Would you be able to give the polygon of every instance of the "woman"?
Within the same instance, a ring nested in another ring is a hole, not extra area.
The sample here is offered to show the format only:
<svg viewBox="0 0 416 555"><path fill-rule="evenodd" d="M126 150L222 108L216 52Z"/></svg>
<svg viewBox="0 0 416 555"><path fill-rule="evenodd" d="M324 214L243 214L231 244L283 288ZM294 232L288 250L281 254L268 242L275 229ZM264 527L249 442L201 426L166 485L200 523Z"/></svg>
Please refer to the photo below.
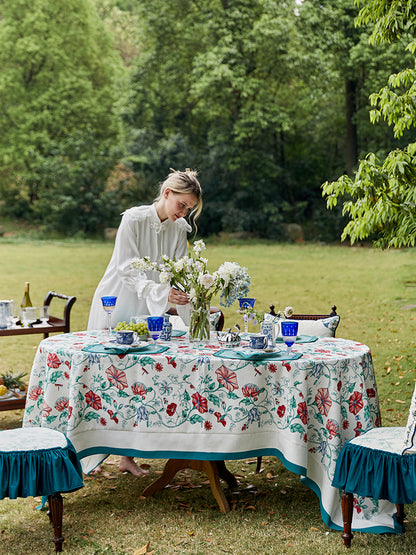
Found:
<svg viewBox="0 0 416 555"><path fill-rule="evenodd" d="M163 315L174 303L180 315L182 308L190 301L187 293L171 288L169 284L159 284L159 272L151 271L145 273L131 268L131 261L135 258L149 257L152 261L160 262L163 254L171 258L181 258L187 253L187 235L192 229L184 218L189 214L194 222L202 210L202 192L196 172L187 169L183 172L173 170L160 186L159 194L152 205L139 206L128 209L123 215L117 234L113 253L107 268L95 292L90 312L88 326L89 330L105 329L108 317L102 307L101 296L112 295L117 297L116 306L112 314L112 322L129 321L132 317L146 314ZM119 468L123 472L130 472L137 477L147 473L135 464L133 457L121 456Z"/></svg>

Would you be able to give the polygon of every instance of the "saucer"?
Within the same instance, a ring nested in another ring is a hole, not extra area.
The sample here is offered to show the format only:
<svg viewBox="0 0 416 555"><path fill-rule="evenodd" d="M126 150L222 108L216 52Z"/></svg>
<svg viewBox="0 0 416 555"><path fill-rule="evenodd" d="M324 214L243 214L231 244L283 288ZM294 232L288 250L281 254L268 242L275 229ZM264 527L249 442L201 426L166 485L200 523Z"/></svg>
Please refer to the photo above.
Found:
<svg viewBox="0 0 416 555"><path fill-rule="evenodd" d="M126 344L120 343L115 340L111 340L105 343L102 343L103 346L107 348L116 348L114 347L130 349L131 348L140 348L146 346L150 344L148 341L136 341L130 344Z"/></svg>

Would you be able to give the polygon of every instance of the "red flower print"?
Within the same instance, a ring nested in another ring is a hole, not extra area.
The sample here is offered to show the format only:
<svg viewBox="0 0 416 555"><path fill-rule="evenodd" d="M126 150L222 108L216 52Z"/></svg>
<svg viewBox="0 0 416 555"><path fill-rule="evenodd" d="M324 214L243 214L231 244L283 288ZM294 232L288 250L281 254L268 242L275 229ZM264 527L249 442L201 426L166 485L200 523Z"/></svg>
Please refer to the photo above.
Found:
<svg viewBox="0 0 416 555"><path fill-rule="evenodd" d="M358 503L357 499L355 498L357 497L354 497L353 502L354 507L357 512L358 515L362 510Z"/></svg>
<svg viewBox="0 0 416 555"><path fill-rule="evenodd" d="M340 379L337 384L337 390L340 391L342 387L342 382Z"/></svg>
<svg viewBox="0 0 416 555"><path fill-rule="evenodd" d="M221 423L225 428L226 425L226 421L225 421L223 416L218 412L214 412L214 416L216 416L217 420L217 422Z"/></svg>
<svg viewBox="0 0 416 555"><path fill-rule="evenodd" d="M332 400L331 400L329 395L328 388L319 388L318 391L317 395L315 397L315 402L319 411L322 415L327 416L330 408L332 404Z"/></svg>
<svg viewBox="0 0 416 555"><path fill-rule="evenodd" d="M375 390L372 388L370 388L366 390L367 396L369 398L375 398L376 396Z"/></svg>
<svg viewBox="0 0 416 555"><path fill-rule="evenodd" d="M159 362L158 361L155 365L155 369L157 372L161 372L163 369L163 365Z"/></svg>
<svg viewBox="0 0 416 555"><path fill-rule="evenodd" d="M352 414L356 415L363 408L363 404L362 395L360 392L356 391L350 396L349 403L349 410Z"/></svg>
<svg viewBox="0 0 416 555"><path fill-rule="evenodd" d="M113 411L110 408L107 412L110 417L110 419L111 419L117 424L119 421L117 417L118 416L115 416Z"/></svg>
<svg viewBox="0 0 416 555"><path fill-rule="evenodd" d="M52 408L45 404L44 403L42 410L42 417L44 418L48 417L52 410Z"/></svg>
<svg viewBox="0 0 416 555"><path fill-rule="evenodd" d="M326 428L329 433L330 439L332 439L338 435L339 435L339 427L337 423L334 420L330 419L327 421Z"/></svg>
<svg viewBox="0 0 416 555"><path fill-rule="evenodd" d="M273 363L269 364L268 365L268 370L272 373L276 373L277 369L276 365Z"/></svg>
<svg viewBox="0 0 416 555"><path fill-rule="evenodd" d="M69 401L67 398L63 397L57 401L55 405L55 409L59 412L61 412L69 406Z"/></svg>
<svg viewBox="0 0 416 555"><path fill-rule="evenodd" d="M307 442L308 437L306 433L305 432L303 436L303 440L306 444Z"/></svg>
<svg viewBox="0 0 416 555"><path fill-rule="evenodd" d="M70 406L68 408L68 419L70 418L72 414L73 408L74 407Z"/></svg>
<svg viewBox="0 0 416 555"><path fill-rule="evenodd" d="M59 359L55 353L49 353L47 359L47 366L50 368L55 368L55 369L59 367L61 363L60 359Z"/></svg>
<svg viewBox="0 0 416 555"><path fill-rule="evenodd" d="M354 428L355 435L356 437L360 435L361 434L362 426L361 422L357 422L356 428Z"/></svg>
<svg viewBox="0 0 416 555"><path fill-rule="evenodd" d="M242 392L245 398L246 397L251 397L256 400L258 399L259 391L259 390L256 385L252 384L248 384L242 388Z"/></svg>
<svg viewBox="0 0 416 555"><path fill-rule="evenodd" d="M297 413L304 425L305 424L307 423L307 406L305 402L301 402L298 404Z"/></svg>
<svg viewBox="0 0 416 555"><path fill-rule="evenodd" d="M105 418L101 417L100 420L100 425L102 426L106 426L107 424L107 420L106 422Z"/></svg>
<svg viewBox="0 0 416 555"><path fill-rule="evenodd" d="M284 405L280 405L277 409L277 413L280 418L282 418L284 415L286 411L286 407Z"/></svg>
<svg viewBox="0 0 416 555"><path fill-rule="evenodd" d="M86 401L88 405L92 407L94 410L98 410L102 409L101 399L100 397L90 390L86 393L85 398Z"/></svg>
<svg viewBox="0 0 416 555"><path fill-rule="evenodd" d="M288 372L291 370L291 365L289 363L285 363L285 362L281 365L285 367Z"/></svg>
<svg viewBox="0 0 416 555"><path fill-rule="evenodd" d="M169 416L173 416L173 415L176 411L177 405L176 403L172 403L168 405L166 411Z"/></svg>
<svg viewBox="0 0 416 555"><path fill-rule="evenodd" d="M197 410L201 413L204 413L208 411L207 404L207 400L206 398L201 396L198 392L197 392L192 395L192 400L193 404Z"/></svg>
<svg viewBox="0 0 416 555"><path fill-rule="evenodd" d="M342 424L343 429L345 430L349 428L349 424L348 420L344 420Z"/></svg>
<svg viewBox="0 0 416 555"><path fill-rule="evenodd" d="M212 429L212 423L209 421L205 421L204 424L204 428L205 430L209 430Z"/></svg>
<svg viewBox="0 0 416 555"><path fill-rule="evenodd" d="M131 386L132 391L135 395L139 395L143 397L141 398L144 398L146 393L147 393L147 389L143 383L137 383L137 382Z"/></svg>
<svg viewBox="0 0 416 555"><path fill-rule="evenodd" d="M42 389L38 386L33 386L29 393L29 398L32 400L36 401L41 394L42 396Z"/></svg>
<svg viewBox="0 0 416 555"><path fill-rule="evenodd" d="M177 364L174 358L175 357L167 356L166 357L166 358L168 362L168 364L171 364L175 369L177 366Z"/></svg>
<svg viewBox="0 0 416 555"><path fill-rule="evenodd" d="M118 389L121 390L125 389L128 386L126 378L126 375L124 371L119 370L112 365L106 370L106 372L108 381Z"/></svg>
<svg viewBox="0 0 416 555"><path fill-rule="evenodd" d="M238 388L237 376L236 376L235 372L229 370L223 365L215 371L216 373L218 381L222 386L226 387L227 390L232 391Z"/></svg>

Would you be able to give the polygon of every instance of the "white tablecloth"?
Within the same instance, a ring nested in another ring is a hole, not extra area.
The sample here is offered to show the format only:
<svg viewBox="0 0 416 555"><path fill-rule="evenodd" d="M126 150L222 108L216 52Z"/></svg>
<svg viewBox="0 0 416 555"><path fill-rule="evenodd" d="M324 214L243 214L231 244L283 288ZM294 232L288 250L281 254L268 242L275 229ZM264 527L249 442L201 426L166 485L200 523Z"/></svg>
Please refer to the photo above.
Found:
<svg viewBox="0 0 416 555"><path fill-rule="evenodd" d="M124 454L147 458L170 458L208 460L238 459L263 455L278 456L287 468L297 474L319 497L323 521L332 528L342 529L340 491L331 486L337 455L346 441L379 424L379 407L371 356L368 346L352 341L330 338L295 345L292 352L303 354L298 360L278 361L265 359L257 362L218 357L219 344L214 340L208 345L189 344L184 338L172 340L167 351L157 354L138 353L112 354L99 347L100 352L89 352L82 350L109 340L106 332L80 332L51 337L40 342L32 369L23 426L46 426L65 432L81 457L84 471L88 472L108 454ZM353 529L378 533L399 531L392 517L394 506L387 502L358 498L354 509Z"/></svg>

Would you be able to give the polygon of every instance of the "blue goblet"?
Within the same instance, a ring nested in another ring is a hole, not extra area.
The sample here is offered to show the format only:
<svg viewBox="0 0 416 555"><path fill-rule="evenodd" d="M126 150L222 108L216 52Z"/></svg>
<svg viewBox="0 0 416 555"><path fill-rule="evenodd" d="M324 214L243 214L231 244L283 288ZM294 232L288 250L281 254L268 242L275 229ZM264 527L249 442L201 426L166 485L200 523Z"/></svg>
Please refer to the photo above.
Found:
<svg viewBox="0 0 416 555"><path fill-rule="evenodd" d="M248 309L253 308L256 300L255 298L238 298L240 309L244 310L243 316L244 326L244 331L247 336L248 333L248 323L250 318L250 314Z"/></svg>
<svg viewBox="0 0 416 555"><path fill-rule="evenodd" d="M102 296L101 299L103 307L108 316L108 333L110 334L112 333L111 322L111 315L115 307L117 298L116 296Z"/></svg>
<svg viewBox="0 0 416 555"><path fill-rule="evenodd" d="M289 353L290 352L296 340L298 332L298 321L293 321L283 320L281 323L281 328L282 338L287 347Z"/></svg>
<svg viewBox="0 0 416 555"><path fill-rule="evenodd" d="M147 320L149 332L150 335L153 340L157 340L159 338L162 331L164 321L164 317L150 316L146 318L148 319Z"/></svg>

